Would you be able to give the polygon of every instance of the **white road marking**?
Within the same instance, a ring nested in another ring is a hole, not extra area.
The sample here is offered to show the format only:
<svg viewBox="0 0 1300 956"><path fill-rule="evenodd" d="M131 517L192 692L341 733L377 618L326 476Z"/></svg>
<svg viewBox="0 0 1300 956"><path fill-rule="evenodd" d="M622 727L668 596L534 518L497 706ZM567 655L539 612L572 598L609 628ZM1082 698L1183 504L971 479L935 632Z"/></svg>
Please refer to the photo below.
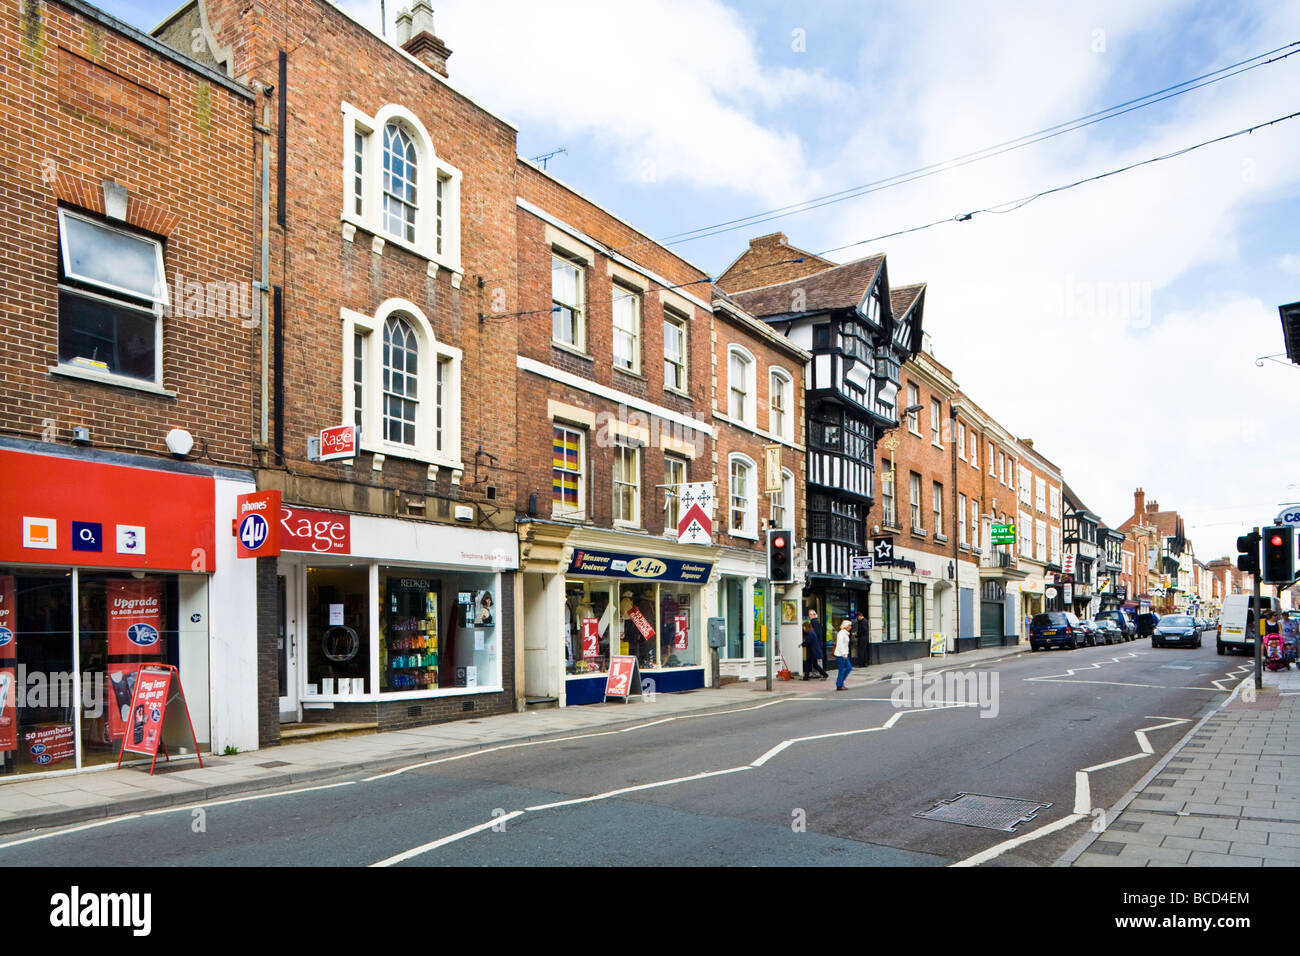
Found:
<svg viewBox="0 0 1300 956"><path fill-rule="evenodd" d="M660 788L753 769L751 766L740 766L723 770L704 772L688 776L610 790L599 794L524 808L526 812L534 812L602 800L629 793Z"/></svg>
<svg viewBox="0 0 1300 956"><path fill-rule="evenodd" d="M977 866L995 858L1010 850L1071 825L1087 817L1076 812L1066 816L1059 820L1009 840L1005 841L963 860L950 864L951 867L968 867Z"/></svg>
<svg viewBox="0 0 1300 956"><path fill-rule="evenodd" d="M372 867L388 867L439 848L498 825L522 815L523 811L513 811L457 833L408 850L370 865Z"/></svg>
<svg viewBox="0 0 1300 956"><path fill-rule="evenodd" d="M51 832L36 835L0 844L0 851L10 848L54 837L67 835L123 821L139 818L140 814L131 814L131 815L93 822Z"/></svg>
<svg viewBox="0 0 1300 956"><path fill-rule="evenodd" d="M1134 731L1140 749L1139 753L1080 769L1075 772L1076 789L1073 812L1059 820L1011 840L998 844L979 853L950 865L956 867L977 866L1025 843L1057 831L1091 816L1093 811L1091 800L1090 774L1153 755L1154 749L1145 735L1149 732L1189 723L1191 719L1158 717L1147 715L1146 719L1165 720L1161 724L1145 727Z"/></svg>

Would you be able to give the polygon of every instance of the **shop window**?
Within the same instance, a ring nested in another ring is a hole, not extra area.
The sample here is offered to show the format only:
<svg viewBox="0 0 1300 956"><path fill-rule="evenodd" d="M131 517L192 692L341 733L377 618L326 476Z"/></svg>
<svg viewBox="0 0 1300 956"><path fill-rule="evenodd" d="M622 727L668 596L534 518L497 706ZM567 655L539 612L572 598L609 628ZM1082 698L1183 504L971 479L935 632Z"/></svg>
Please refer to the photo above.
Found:
<svg viewBox="0 0 1300 956"><path fill-rule="evenodd" d="M920 640L925 639L925 593L926 589L924 584L913 583L909 585L909 635L911 640Z"/></svg>
<svg viewBox="0 0 1300 956"><path fill-rule="evenodd" d="M579 675L605 673L608 669L612 629L614 625L610 583L569 579L565 587L566 615L566 673Z"/></svg>
<svg viewBox="0 0 1300 956"><path fill-rule="evenodd" d="M60 368L76 374L124 380L124 384L143 382L162 387L161 353L162 313L168 303L162 244L158 240L60 208L59 212L60 260L58 353Z"/></svg>
<svg viewBox="0 0 1300 956"><path fill-rule="evenodd" d="M701 660L701 641L699 612L695 598L699 592L670 584L661 584L659 588L659 665L668 668L700 665Z"/></svg>
<svg viewBox="0 0 1300 956"><path fill-rule="evenodd" d="M208 686L207 577L200 575L74 571L35 572L0 569L0 775L77 768L116 762L121 743L138 716L130 712L138 667L153 663L177 665L199 748L207 746L209 723ZM171 755L195 752L188 726L167 722L163 741ZM78 606L73 609L73 579L77 580Z"/></svg>
<svg viewBox="0 0 1300 956"><path fill-rule="evenodd" d="M882 604L881 602L883 641L900 641L899 599L900 593L898 580L885 579L882 583Z"/></svg>
<svg viewBox="0 0 1300 956"><path fill-rule="evenodd" d="M379 567L379 657L382 693L457 688L494 687L501 685L496 576L488 574L452 574L421 569L383 566ZM353 683L353 694L360 691Z"/></svg>
<svg viewBox="0 0 1300 956"><path fill-rule="evenodd" d="M619 622L618 638L620 655L637 657L641 669L657 667L660 660L657 636L653 623L657 618L656 604L657 585L635 585L622 582L619 586L618 618Z"/></svg>
<svg viewBox="0 0 1300 956"><path fill-rule="evenodd" d="M745 626L744 580L732 577L723 577L720 582L720 604L726 620L726 658L734 660L744 658Z"/></svg>
<svg viewBox="0 0 1300 956"><path fill-rule="evenodd" d="M368 686L370 673L369 574L367 567L332 567L306 569L307 606L305 615L306 625L307 696L365 694L374 689Z"/></svg>
<svg viewBox="0 0 1300 956"><path fill-rule="evenodd" d="M74 682L72 580L69 572L35 572L0 569L0 638L5 642L0 647L0 773L6 776L50 770L66 770L76 766L75 739L76 700Z"/></svg>

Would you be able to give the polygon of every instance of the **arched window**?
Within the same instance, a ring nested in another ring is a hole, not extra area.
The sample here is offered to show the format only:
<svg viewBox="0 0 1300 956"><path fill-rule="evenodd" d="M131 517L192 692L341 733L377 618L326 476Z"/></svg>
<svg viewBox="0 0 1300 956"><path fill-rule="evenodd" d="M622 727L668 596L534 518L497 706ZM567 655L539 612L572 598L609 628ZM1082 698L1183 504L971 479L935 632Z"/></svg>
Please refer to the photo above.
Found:
<svg viewBox="0 0 1300 956"><path fill-rule="evenodd" d="M734 454L730 457L729 468L729 530L732 535L757 539L757 498L758 492L755 466L753 461L742 455Z"/></svg>
<svg viewBox="0 0 1300 956"><path fill-rule="evenodd" d="M416 237L418 156L413 138L395 120L384 127L383 181L384 203L384 227L386 231L409 242L415 242Z"/></svg>
<svg viewBox="0 0 1300 956"><path fill-rule="evenodd" d="M419 344L415 332L405 319L397 315L390 315L384 324L383 382L383 432L386 440L395 444L415 446L419 388Z"/></svg>

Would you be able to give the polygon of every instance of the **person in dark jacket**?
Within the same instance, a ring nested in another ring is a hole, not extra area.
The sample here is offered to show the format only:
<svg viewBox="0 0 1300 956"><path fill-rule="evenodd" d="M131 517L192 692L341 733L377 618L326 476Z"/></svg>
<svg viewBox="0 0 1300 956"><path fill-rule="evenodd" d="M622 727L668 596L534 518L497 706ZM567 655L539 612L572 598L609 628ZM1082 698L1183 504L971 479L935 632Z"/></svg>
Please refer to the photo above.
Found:
<svg viewBox="0 0 1300 956"><path fill-rule="evenodd" d="M870 637L869 625L863 610L857 610L852 627L852 636L854 640L853 652L850 657L859 661L866 661L868 657Z"/></svg>
<svg viewBox="0 0 1300 956"><path fill-rule="evenodd" d="M811 675L815 670L819 675L819 679L828 679L828 674L823 665L824 653L824 643L820 629L820 623L815 609L809 609L803 632L804 663L803 680L811 680Z"/></svg>

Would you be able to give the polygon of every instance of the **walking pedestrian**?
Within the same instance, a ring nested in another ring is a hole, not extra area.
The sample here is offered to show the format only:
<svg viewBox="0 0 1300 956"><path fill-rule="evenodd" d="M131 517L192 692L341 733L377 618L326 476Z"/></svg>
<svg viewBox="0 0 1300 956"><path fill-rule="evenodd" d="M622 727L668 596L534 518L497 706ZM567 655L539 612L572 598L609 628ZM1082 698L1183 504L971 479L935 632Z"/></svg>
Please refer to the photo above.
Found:
<svg viewBox="0 0 1300 956"><path fill-rule="evenodd" d="M869 625L863 610L859 609L856 613L856 618L852 627L852 636L856 644L856 648L851 647L851 651L856 650L856 658L859 663L870 663L869 656L870 633ZM854 659L854 654L850 653L850 659Z"/></svg>
<svg viewBox="0 0 1300 956"><path fill-rule="evenodd" d="M838 669L836 690L841 691L846 689L844 685L847 677L852 668L849 658L850 630L851 626L847 618L842 621L836 636L834 651Z"/></svg>
<svg viewBox="0 0 1300 956"><path fill-rule="evenodd" d="M803 634L804 638L802 645L805 650L803 679L808 681L815 670L819 675L819 679L828 679L828 674L823 665L824 653L824 643L820 630L820 623L815 609L810 608L805 622Z"/></svg>

